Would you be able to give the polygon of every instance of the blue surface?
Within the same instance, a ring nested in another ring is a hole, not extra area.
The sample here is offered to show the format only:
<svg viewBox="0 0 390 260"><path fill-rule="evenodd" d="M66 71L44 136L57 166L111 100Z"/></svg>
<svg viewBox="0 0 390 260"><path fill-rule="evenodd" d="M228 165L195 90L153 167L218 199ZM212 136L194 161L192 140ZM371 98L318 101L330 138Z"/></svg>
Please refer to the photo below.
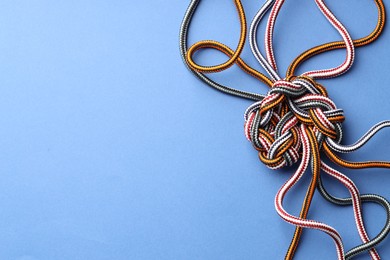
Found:
<svg viewBox="0 0 390 260"><path fill-rule="evenodd" d="M5 0L0 2L0 137L0 259L36 260L45 259L282 259L295 229L280 219L274 210L273 201L276 192L291 174L287 171L273 173L260 163L254 150L243 135L243 112L250 102L222 94L206 86L187 71L180 58L178 46L179 25L189 1L113 1L71 0L65 1L23 0L17 1ZM339 78L323 81L336 104L345 110L347 120L344 125L346 133L345 143L353 142L373 124L390 117L389 26L375 44L357 50L356 64L349 73ZM278 20L275 35L275 51L280 70L284 71L295 56L312 46L340 38L320 14L313 1L287 1ZM232 1L202 1L190 34L190 43L203 39L216 39L232 47L236 45L239 31L237 15ZM375 26L376 8L371 0L351 1L330 1L329 5L346 25L354 38L365 35ZM339 208L327 203L317 193L310 211L310 217L330 224L340 231L347 249L359 243L351 208ZM325 234L311 230L304 233L296 259L334 259L336 255L333 243ZM376 192L390 199L390 172L385 170L344 171L355 181L363 193ZM373 139L364 149L348 157L352 159L390 159L390 131L386 130ZM212 78L235 87L265 93L266 88L234 67ZM379 231L385 219L383 210L377 205L364 205L368 233L372 237ZM312 59L301 68L301 72L315 68L325 68L342 63L344 51L337 51ZM288 196L285 203L289 212L298 214L309 179L309 174ZM201 64L216 64L226 58L212 50L196 56ZM263 1L243 1L249 22ZM326 184L336 195L347 195L345 189L326 178ZM384 259L390 258L390 239L377 248ZM247 45L242 57L253 66L259 68ZM367 254L355 259L369 259Z"/></svg>

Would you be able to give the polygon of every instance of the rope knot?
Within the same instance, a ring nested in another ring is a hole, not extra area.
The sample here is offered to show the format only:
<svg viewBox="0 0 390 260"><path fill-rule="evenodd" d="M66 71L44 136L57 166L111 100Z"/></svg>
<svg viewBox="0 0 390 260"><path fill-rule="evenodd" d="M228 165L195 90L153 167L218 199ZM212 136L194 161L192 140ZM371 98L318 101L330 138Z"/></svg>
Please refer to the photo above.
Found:
<svg viewBox="0 0 390 260"><path fill-rule="evenodd" d="M301 155L300 151L302 142L300 126L302 124L312 128L319 140L323 140L324 136L340 142L342 137L342 133L341 124L344 120L343 110L337 108L333 101L329 98L325 88L310 78L303 76L298 77L292 77L274 82L273 86L264 99L249 106L245 113L245 133L247 138L259 152L259 159L271 169L277 169L286 166L291 166L299 160Z"/></svg>

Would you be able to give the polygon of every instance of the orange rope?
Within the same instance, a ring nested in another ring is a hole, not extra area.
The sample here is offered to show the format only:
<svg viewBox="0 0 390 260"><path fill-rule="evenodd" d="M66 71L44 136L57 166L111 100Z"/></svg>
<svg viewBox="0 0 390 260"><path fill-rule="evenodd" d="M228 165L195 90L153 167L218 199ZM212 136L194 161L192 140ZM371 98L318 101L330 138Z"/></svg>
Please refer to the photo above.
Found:
<svg viewBox="0 0 390 260"><path fill-rule="evenodd" d="M235 51L220 42L209 40L199 41L190 47L187 54L186 61L190 68L196 71L204 73L213 73L222 71L227 69L235 63L245 72L265 83L267 86L272 87L273 83L268 77L251 67L240 58L245 42L247 29L245 13L240 0L234 0L240 19L241 30L239 42ZM324 44L312 48L299 55L290 65L287 72L287 78L292 78L298 66L308 59L318 54L337 49L345 48L345 43L341 41ZM219 50L228 56L229 60L224 63L213 66L202 66L195 63L192 57L198 50L209 48ZM374 30L367 36L353 41L355 47L360 47L369 44L378 38L383 30L386 16L384 5L382 0L374 0L378 10L378 21ZM359 163L346 161L340 158L331 151L325 142L323 146L326 154L336 163L342 166L356 169L360 168L375 167L390 168L390 163L384 162L365 162ZM319 175L319 165L313 172L313 176L305 197L300 214L300 218L306 218L313 198ZM296 227L293 237L285 258L289 260L293 259L295 253L299 243L302 232L302 227ZM316 161L316 165L319 164L319 154L318 145L311 127L309 127L308 134L313 153L313 157ZM264 156L263 151L259 151L259 157L262 162L270 166L277 165L281 159L269 160ZM318 128L321 128L321 124L312 113L311 120L302 123L314 125ZM284 151L297 142L297 135L295 135L293 142L287 142L283 147ZM275 101L271 106L275 106L284 100L283 98ZM322 86L316 83L316 88L323 89L323 93L326 97L326 92ZM344 118L334 118L335 121L342 121ZM335 132L329 133L326 135L334 136ZM262 136L268 136L264 132ZM279 154L284 154L281 150Z"/></svg>

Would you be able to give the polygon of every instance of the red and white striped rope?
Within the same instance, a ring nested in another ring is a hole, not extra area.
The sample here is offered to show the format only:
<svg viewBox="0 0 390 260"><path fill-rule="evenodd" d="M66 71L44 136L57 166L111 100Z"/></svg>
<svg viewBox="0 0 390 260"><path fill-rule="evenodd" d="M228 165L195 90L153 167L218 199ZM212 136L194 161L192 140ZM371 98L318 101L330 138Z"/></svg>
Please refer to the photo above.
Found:
<svg viewBox="0 0 390 260"><path fill-rule="evenodd" d="M303 75L308 76L314 79L321 79L335 77L340 75L348 71L351 67L353 63L355 55L355 52L352 38L351 37L346 29L343 25L335 16L329 9L326 5L323 0L315 0L316 4L327 19L332 25L339 33L342 37L346 45L346 52L347 52L345 61L340 65L336 67L328 69L319 70L315 70L304 73ZM265 33L265 49L267 58L272 67L277 71L277 66L274 54L273 47L273 35L276 19L285 0L276 0L276 1L271 10L268 20Z"/></svg>
<svg viewBox="0 0 390 260"><path fill-rule="evenodd" d="M275 207L278 214L287 222L300 227L320 230L328 234L333 240L336 246L337 254L339 260L344 260L344 252L343 245L341 237L337 231L332 227L326 224L316 221L297 217L290 214L284 209L283 204L283 200L286 194L301 178L308 167L310 161L311 153L309 141L309 138L306 133L306 127L303 123L300 128L299 134L302 140L302 159L300 164L297 170L292 176L280 189L276 195L275 200Z"/></svg>

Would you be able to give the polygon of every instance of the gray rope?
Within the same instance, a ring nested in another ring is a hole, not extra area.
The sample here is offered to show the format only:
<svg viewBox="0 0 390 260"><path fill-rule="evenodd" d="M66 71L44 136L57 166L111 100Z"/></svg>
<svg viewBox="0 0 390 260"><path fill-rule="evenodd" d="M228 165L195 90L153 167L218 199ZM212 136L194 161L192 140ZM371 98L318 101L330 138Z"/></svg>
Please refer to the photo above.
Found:
<svg viewBox="0 0 390 260"><path fill-rule="evenodd" d="M180 43L180 51L183 61L187 67L196 77L209 86L222 92L230 95L256 101L264 99L264 95L243 91L225 86L218 83L214 81L205 75L196 71L195 71L190 68L185 60L187 53L188 48L187 44L188 36L188 30L190 26L192 19L197 7L201 0L192 0L189 5L184 16L180 29L180 35L179 33Z"/></svg>
<svg viewBox="0 0 390 260"><path fill-rule="evenodd" d="M385 239L388 234L390 230L390 204L384 197L374 194L361 194L360 196L362 203L371 202L376 203L380 205L385 209L387 216L385 224L380 233L374 238L367 243L357 246L349 250L345 255L345 259L348 260L378 245ZM318 184L317 188L322 196L328 201L334 204L341 206L348 206L352 205L352 198L338 198L330 194L327 191L324 186L321 177L318 179Z"/></svg>
<svg viewBox="0 0 390 260"><path fill-rule="evenodd" d="M264 98L264 95L239 90L222 85L212 80L203 74L192 70L188 65L185 60L187 53L188 45L187 47L188 32L192 19L200 0L192 0L189 5L182 22L180 30L180 51L183 61L189 70L198 78L209 86L227 94L251 100L260 101ZM363 202L373 202L379 204L385 209L387 216L385 225L379 234L374 238L368 242L355 247L348 251L345 256L345 259L350 259L355 256L373 248L384 240L390 231L390 203L384 198L378 195L372 194L364 194L360 196ZM249 34L249 40L252 51L258 61L271 77L275 81L282 79L264 57L259 50L256 38L257 34L257 29L263 17L276 0L268 0L257 13L251 24ZM335 141L326 137L326 141L333 150L340 152L351 152L358 149L362 146L374 135L382 128L390 126L390 121L384 121L374 126L361 138L355 144L344 146L338 143L342 140L343 132L341 126L335 125L339 134L339 138ZM322 196L328 201L334 204L342 206L352 205L352 198L338 198L327 192L320 177L317 188ZM319 102L304 102L298 105L293 102L289 102L290 108L293 112L304 117L308 117L307 111L303 111L311 106L327 108L327 104ZM311 92L315 92L317 90L307 82L296 82L306 88ZM337 111L332 111L333 114L343 114L342 110ZM256 102L252 108L256 108L260 102ZM287 122L287 118L281 122ZM280 133L281 124L278 130ZM256 121L261 119L256 117ZM290 94L286 93L287 97Z"/></svg>
<svg viewBox="0 0 390 260"><path fill-rule="evenodd" d="M329 138L325 139L330 148L335 151L342 153L349 153L357 150L367 143L372 137L382 129L390 126L390 121L382 121L373 126L372 128L368 130L366 134L365 134L357 141L353 144L349 145L342 145Z"/></svg>
<svg viewBox="0 0 390 260"><path fill-rule="evenodd" d="M386 210L387 217L385 225L379 234L373 239L368 242L355 247L349 250L345 255L345 259L350 259L355 256L371 249L383 241L390 231L390 204L386 199L378 195L372 194L364 194L360 196L362 202L373 202L382 206ZM249 35L249 40L252 52L260 64L268 73L273 80L280 80L281 78L261 53L257 41L257 29L263 17L275 1L273 0L268 0L260 9L255 16L251 24ZM345 146L338 144L342 141L343 131L340 124L336 124L336 128L339 135L336 141L328 137L327 136L326 141L333 150L340 152L351 152L358 149L362 146L374 135L383 128L390 126L390 121L384 121L374 126L361 138L354 145ZM338 198L330 194L325 188L320 177L317 188L322 196L328 201L334 204L342 206L347 206L352 205L352 198ZM307 118L308 116L304 109L310 107L320 107L324 106L325 109L328 109L327 105L320 102L307 102L303 103L298 106L289 99L289 108L295 113ZM317 90L310 83L302 81L297 83L304 87L313 93ZM280 134L286 120L280 120L281 124L276 132ZM338 111L331 112L343 114L342 110ZM284 90L286 97L291 94ZM323 142L323 137L321 137L319 144ZM290 115L285 115L287 119Z"/></svg>
<svg viewBox="0 0 390 260"><path fill-rule="evenodd" d="M257 13L254 18L251 24L249 32L249 41L252 52L253 53L255 57L261 65L267 72L274 81L281 80L281 78L278 74L268 62L264 56L262 54L258 46L257 39L257 30L260 23L262 19L267 12L275 1L276 0L267 0L266 2Z"/></svg>

